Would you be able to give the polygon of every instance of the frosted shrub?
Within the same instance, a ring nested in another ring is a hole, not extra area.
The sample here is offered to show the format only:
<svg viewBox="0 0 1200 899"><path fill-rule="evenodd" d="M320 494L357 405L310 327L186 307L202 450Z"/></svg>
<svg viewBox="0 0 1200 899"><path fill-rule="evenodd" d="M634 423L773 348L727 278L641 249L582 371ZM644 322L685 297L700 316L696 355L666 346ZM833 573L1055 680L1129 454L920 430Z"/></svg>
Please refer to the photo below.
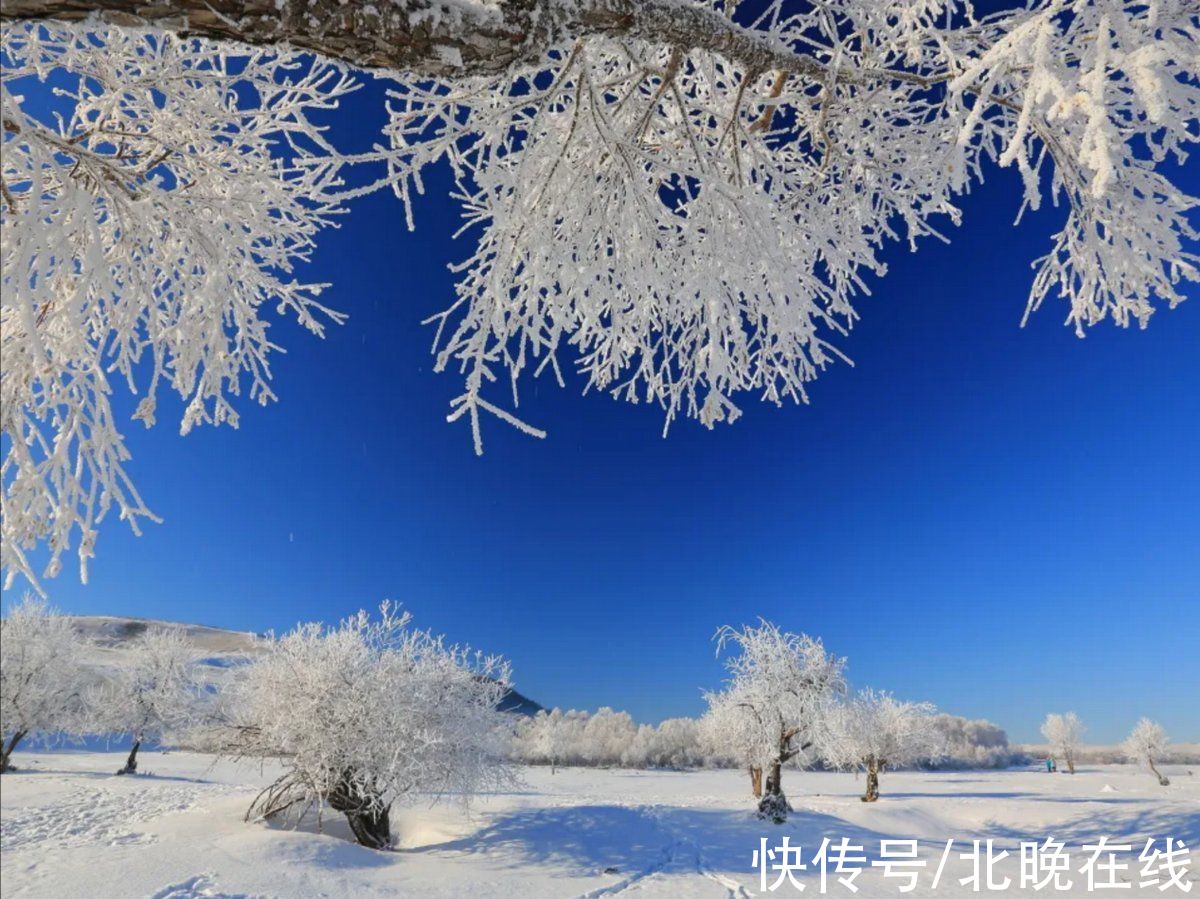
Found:
<svg viewBox="0 0 1200 899"><path fill-rule="evenodd" d="M1003 768L1026 761L1025 753L1011 748L1005 730L992 722L982 719L970 719L943 713L933 715L930 725L938 734L945 751L937 766L951 768Z"/></svg>
<svg viewBox="0 0 1200 899"><path fill-rule="evenodd" d="M363 611L332 628L315 623L302 625L282 638L267 640L265 657L251 665L234 686L234 719L241 734L239 751L248 755L279 757L285 772L255 798L246 819L288 816L295 822L314 810L320 820L324 804L345 815L357 842L372 848L385 849L391 842L389 810L397 802L412 802L419 794L436 798L450 795L466 803L473 794L506 783L510 773L505 759L506 715L496 708L509 689L509 667L500 659L479 654L408 626L410 617L385 603L376 619Z"/></svg>

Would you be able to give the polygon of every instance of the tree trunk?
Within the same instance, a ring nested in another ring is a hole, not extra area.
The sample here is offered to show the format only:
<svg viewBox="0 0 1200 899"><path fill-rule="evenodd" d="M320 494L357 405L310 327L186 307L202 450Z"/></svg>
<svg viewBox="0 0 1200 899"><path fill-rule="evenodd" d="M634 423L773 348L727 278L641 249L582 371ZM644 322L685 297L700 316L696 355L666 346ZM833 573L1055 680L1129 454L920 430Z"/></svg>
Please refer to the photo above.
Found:
<svg viewBox="0 0 1200 899"><path fill-rule="evenodd" d="M684 5L675 0L500 0L494 4L455 4L453 15L436 15L445 0L406 0L401 10L363 0L4 0L0 15L5 20L55 20L75 22L90 18L98 24L160 28L183 36L256 45L278 45L312 51L359 68L396 70L431 77L452 77L497 74L520 62L542 62L548 49L565 41L591 35L637 38L686 50L706 50L736 61L750 71L775 70L824 81L826 68L814 58L796 54L772 37L734 23L721 12L701 3Z"/></svg>
<svg viewBox="0 0 1200 899"><path fill-rule="evenodd" d="M11 770L10 759L12 754L18 744L26 735L26 731L15 731L6 746L4 746L0 755L0 774Z"/></svg>
<svg viewBox="0 0 1200 899"><path fill-rule="evenodd" d="M1170 782L1168 778L1159 772L1154 763L1153 759L1148 759L1148 763L1151 771L1157 778L1161 786L1169 786Z"/></svg>
<svg viewBox="0 0 1200 899"><path fill-rule="evenodd" d="M1072 753L1067 753L1065 757L1067 763L1068 769L1068 773L1072 775L1076 774L1075 769L1074 757Z"/></svg>
<svg viewBox="0 0 1200 899"><path fill-rule="evenodd" d="M784 823L792 809L783 792L781 782L782 762L777 760L770 767L765 783L764 794L759 802L757 814L759 818L778 824Z"/></svg>
<svg viewBox="0 0 1200 899"><path fill-rule="evenodd" d="M344 814L358 843L371 849L387 849L391 842L389 808L382 801L382 797L363 794L360 787L354 784L348 774L343 776L336 789L329 797L330 806Z"/></svg>
<svg viewBox="0 0 1200 899"><path fill-rule="evenodd" d="M379 850L388 848L391 841L389 811L385 808L369 809L348 810L344 811L352 831L358 843L366 847Z"/></svg>
<svg viewBox="0 0 1200 899"><path fill-rule="evenodd" d="M879 765L873 758L868 761L866 776L866 786L864 794L861 798L863 802L876 802L879 797Z"/></svg>
<svg viewBox="0 0 1200 899"><path fill-rule="evenodd" d="M756 799L761 799L763 794L762 771L761 767L751 767L749 771L751 780L752 794Z"/></svg>
<svg viewBox="0 0 1200 899"><path fill-rule="evenodd" d="M136 738L133 743L132 747L124 767L116 772L117 775L134 774L137 769L137 755L141 740L140 738Z"/></svg>

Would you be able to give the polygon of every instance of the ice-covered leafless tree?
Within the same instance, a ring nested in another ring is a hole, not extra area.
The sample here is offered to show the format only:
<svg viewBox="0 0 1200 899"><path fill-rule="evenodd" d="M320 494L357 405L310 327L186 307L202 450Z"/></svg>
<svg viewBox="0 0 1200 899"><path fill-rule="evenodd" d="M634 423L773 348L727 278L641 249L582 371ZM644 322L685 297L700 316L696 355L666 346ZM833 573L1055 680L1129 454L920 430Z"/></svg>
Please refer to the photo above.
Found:
<svg viewBox="0 0 1200 899"><path fill-rule="evenodd" d="M1050 745L1052 756L1060 757L1066 762L1069 774L1074 774L1076 758L1085 728L1077 715L1073 711L1065 714L1049 713L1041 727L1041 733Z"/></svg>
<svg viewBox="0 0 1200 899"><path fill-rule="evenodd" d="M1162 756L1169 741L1166 731L1157 723L1144 717L1138 721L1133 730L1123 743L1123 749L1128 759L1139 764L1146 764L1151 772L1162 786L1169 786L1169 779L1158 770L1156 763Z"/></svg>
<svg viewBox="0 0 1200 899"><path fill-rule="evenodd" d="M106 675L102 683L91 691L88 699L96 729L102 732L131 736L132 746L125 764L116 774L136 774L138 750L145 740L160 740L168 730L183 730L196 724L206 698L198 673L198 653L184 634L179 631L151 627L128 646L128 657Z"/></svg>
<svg viewBox="0 0 1200 899"><path fill-rule="evenodd" d="M717 728L730 751L741 756L745 766L763 772L763 794L758 807L759 816L780 824L791 810L782 787L782 771L785 763L800 763L819 737L832 699L846 690L843 672L846 661L827 652L819 639L782 631L770 622L763 621L758 626L722 627L717 633L718 652L730 650L725 664L729 675L723 691L708 695L710 725Z"/></svg>
<svg viewBox="0 0 1200 899"><path fill-rule="evenodd" d="M981 17L963 0L767 0L187 0L7 0L3 6L3 290L4 568L33 577L32 549L49 550L48 576L72 548L86 565L100 521L110 509L133 525L152 516L126 470L128 454L110 397L119 380L142 396L134 417L150 425L162 389L186 398L182 427L237 422L233 396L271 400L266 304L278 306L315 332L334 317L294 273L327 222L362 191L394 189L409 216L429 165L449 164L474 244L457 267L460 283L437 323L436 368L456 370L464 383L448 417L469 420L478 450L484 413L541 435L515 414L520 381L575 366L587 389L662 407L667 425L684 415L709 426L737 419L742 396L806 402L808 383L840 354L870 276L884 274L881 252L889 243L940 239L960 217L959 199L993 167L1014 167L1023 177L1019 210L1061 203L1066 219L1035 266L1026 314L1054 298L1078 334L1100 321L1145 325L1155 309L1184 300L1184 282L1199 278L1191 198L1170 177L1198 136L1200 22L1193 0L1047 0ZM348 155L310 119L353 89L351 69L368 69L392 81L385 127L374 150ZM344 166L356 166L355 191L340 182Z"/></svg>
<svg viewBox="0 0 1200 899"><path fill-rule="evenodd" d="M84 677L81 659L85 643L69 620L38 599L28 596L10 608L0 627L0 729L4 737L0 750L0 773L9 771L12 753L20 742L28 738L46 738L54 734L77 729L83 710Z"/></svg>
<svg viewBox="0 0 1200 899"><path fill-rule="evenodd" d="M267 653L230 686L238 752L253 756L279 756L285 773L256 797L247 813L247 819L286 816L295 821L314 811L319 819L326 804L346 817L357 841L371 848L386 848L391 840L389 809L420 796L428 798L451 797L465 802L477 792L507 782L509 771L505 757L508 726L497 706L509 689L509 667L499 658L486 657L409 626L409 616L384 603L377 618L362 612L333 627L307 623L281 638L268 640Z"/></svg>
<svg viewBox="0 0 1200 899"><path fill-rule="evenodd" d="M862 802L876 802L879 797L879 776L884 770L939 760L946 752L945 742L932 722L936 710L931 704L899 701L889 694L867 689L842 702L833 704L826 715L820 739L820 755L832 766L864 771L866 775L866 785Z"/></svg>

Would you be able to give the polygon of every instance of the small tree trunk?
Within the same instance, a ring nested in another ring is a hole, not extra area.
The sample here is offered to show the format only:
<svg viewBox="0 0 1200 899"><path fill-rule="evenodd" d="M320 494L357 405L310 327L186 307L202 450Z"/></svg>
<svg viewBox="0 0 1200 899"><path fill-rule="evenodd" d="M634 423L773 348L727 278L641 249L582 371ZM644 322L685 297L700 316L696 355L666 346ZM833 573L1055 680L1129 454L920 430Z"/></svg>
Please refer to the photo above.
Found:
<svg viewBox="0 0 1200 899"><path fill-rule="evenodd" d="M9 741L3 748L0 757L0 773L8 772L11 768L10 761L11 755L20 741L26 735L26 731L17 730L13 733Z"/></svg>
<svg viewBox="0 0 1200 899"><path fill-rule="evenodd" d="M749 771L751 780L752 794L756 799L761 799L763 794L762 771L761 767L751 767Z"/></svg>
<svg viewBox="0 0 1200 899"><path fill-rule="evenodd" d="M371 849L387 849L391 842L389 810L379 796L363 795L358 787L351 782L348 771L342 778L334 792L329 797L329 804L336 810L344 814L358 843Z"/></svg>
<svg viewBox="0 0 1200 899"><path fill-rule="evenodd" d="M1151 771L1157 778L1161 786L1169 786L1170 782L1168 778L1159 772L1154 763L1153 759L1149 757L1148 762Z"/></svg>
<svg viewBox="0 0 1200 899"><path fill-rule="evenodd" d="M135 738L130 752L124 767L116 772L117 775L134 774L137 769L137 754L140 746L141 738Z"/></svg>
<svg viewBox="0 0 1200 899"><path fill-rule="evenodd" d="M1075 769L1074 757L1072 753L1068 753L1066 756L1066 760L1068 768L1068 773L1072 775L1076 774Z"/></svg>
<svg viewBox="0 0 1200 899"><path fill-rule="evenodd" d="M875 759L871 758L868 762L866 777L866 786L864 794L861 798L863 802L876 802L879 797L879 765Z"/></svg>

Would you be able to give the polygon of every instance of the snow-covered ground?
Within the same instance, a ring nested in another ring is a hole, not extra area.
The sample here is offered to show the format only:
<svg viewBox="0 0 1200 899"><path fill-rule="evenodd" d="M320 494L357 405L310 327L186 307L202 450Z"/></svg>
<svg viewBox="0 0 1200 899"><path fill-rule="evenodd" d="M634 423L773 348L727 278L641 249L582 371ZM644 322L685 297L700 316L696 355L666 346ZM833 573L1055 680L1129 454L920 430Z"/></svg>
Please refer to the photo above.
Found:
<svg viewBox="0 0 1200 899"><path fill-rule="evenodd" d="M972 860L959 858L973 839L995 839L994 850L1012 853L995 870L1014 879L1007 893L1034 895L1017 887L1019 842L1054 837L1070 852L1074 895L1087 894L1082 846L1103 838L1136 845L1130 868L1117 874L1138 895L1181 895L1142 887L1137 855L1149 837L1182 839L1200 852L1200 772L1174 767L1171 787L1159 788L1148 774L1128 766L1088 767L1074 777L1029 770L885 774L881 802L866 806L857 799L863 782L848 774L787 772L784 784L797 811L789 823L776 828L753 819L746 776L734 771L666 772L525 769L520 787L476 802L467 814L453 804L402 809L393 814L397 851L376 852L353 845L339 816L327 816L323 833L241 821L248 802L273 769L190 753L146 753L138 777L113 777L123 752L18 752L19 770L2 778L2 850L0 864L4 896L98 897L329 896L562 897L611 895L674 897L742 896L762 893L751 855L765 836L776 846L784 836L801 845L808 870L793 875L813 896L820 892L819 869L810 859L824 837L862 844L869 860L879 860L881 839L921 840L918 895L965 895L973 890L957 882L972 872ZM855 882L859 896L900 896L901 878L884 879L882 867L867 868ZM936 890L930 887L948 839L956 840ZM856 895L829 876L827 895ZM801 895L786 879L771 895Z"/></svg>

